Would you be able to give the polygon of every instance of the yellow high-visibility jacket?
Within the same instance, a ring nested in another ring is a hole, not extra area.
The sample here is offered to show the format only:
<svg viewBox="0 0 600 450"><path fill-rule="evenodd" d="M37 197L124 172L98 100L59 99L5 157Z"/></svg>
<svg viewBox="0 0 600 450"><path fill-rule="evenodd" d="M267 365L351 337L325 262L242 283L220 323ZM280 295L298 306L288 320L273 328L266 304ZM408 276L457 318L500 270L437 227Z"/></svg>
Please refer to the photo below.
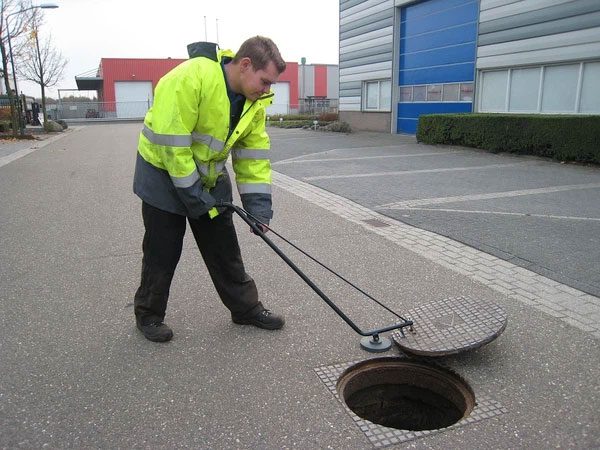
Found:
<svg viewBox="0 0 600 450"><path fill-rule="evenodd" d="M189 46L191 58L179 65L162 77L156 87L153 105L145 116L144 125L139 137L134 183L134 191L144 202L165 211L196 218L210 211L212 218L214 200L232 201L231 186L225 164L230 153L243 208L267 224L272 216L271 183L271 169L269 155L270 141L266 131L266 118L265 109L271 102L272 93L253 102L246 100L239 122L230 134L230 106L224 73L221 62L224 57L234 57L233 52L226 50L218 50L213 43L197 43Z"/></svg>

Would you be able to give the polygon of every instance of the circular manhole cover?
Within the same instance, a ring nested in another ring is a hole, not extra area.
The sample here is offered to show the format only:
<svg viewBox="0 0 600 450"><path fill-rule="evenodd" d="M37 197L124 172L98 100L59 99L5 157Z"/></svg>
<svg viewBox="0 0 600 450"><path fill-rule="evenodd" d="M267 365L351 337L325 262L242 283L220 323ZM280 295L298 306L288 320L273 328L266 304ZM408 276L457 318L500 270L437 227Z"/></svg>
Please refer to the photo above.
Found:
<svg viewBox="0 0 600 450"><path fill-rule="evenodd" d="M462 296L435 301L408 311L405 316L414 322L413 331L405 329L404 334L396 330L391 336L404 353L423 356L442 356L459 353L479 347L490 342L500 335L506 327L507 317L503 309L498 305L489 301L477 300Z"/></svg>
<svg viewBox="0 0 600 450"><path fill-rule="evenodd" d="M469 416L476 403L473 389L458 375L446 369L400 358L379 358L361 362L347 369L340 377L337 384L337 391L348 407L358 416L377 424L392 428L415 431L434 430L448 427Z"/></svg>

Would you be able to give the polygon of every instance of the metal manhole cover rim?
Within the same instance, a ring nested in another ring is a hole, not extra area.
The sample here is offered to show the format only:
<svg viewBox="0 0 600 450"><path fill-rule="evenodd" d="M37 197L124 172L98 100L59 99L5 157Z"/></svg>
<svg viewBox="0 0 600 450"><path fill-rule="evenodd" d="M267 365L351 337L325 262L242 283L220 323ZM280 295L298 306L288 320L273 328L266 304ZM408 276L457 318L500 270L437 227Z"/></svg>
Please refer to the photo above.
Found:
<svg viewBox="0 0 600 450"><path fill-rule="evenodd" d="M416 332L405 331L403 335L399 330L392 333L392 338L401 350L407 354L425 357L438 357L456 354L476 349L494 341L507 327L507 315L499 305L486 300L477 300L464 296L443 299L431 302L408 311L405 315L415 322L414 328ZM448 326L443 329L436 325L436 319L447 317L451 314L459 318L460 322L455 325ZM452 331L461 335L452 336Z"/></svg>

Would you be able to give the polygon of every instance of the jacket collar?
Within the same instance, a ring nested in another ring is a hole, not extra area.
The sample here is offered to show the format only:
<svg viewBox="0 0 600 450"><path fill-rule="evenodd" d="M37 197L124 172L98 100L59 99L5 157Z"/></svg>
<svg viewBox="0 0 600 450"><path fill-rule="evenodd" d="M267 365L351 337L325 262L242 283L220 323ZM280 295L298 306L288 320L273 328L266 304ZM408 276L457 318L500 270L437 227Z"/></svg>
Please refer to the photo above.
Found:
<svg viewBox="0 0 600 450"><path fill-rule="evenodd" d="M205 57L217 62L221 62L221 59L225 56L233 58L235 54L230 50L221 50L216 43L210 42L196 42L187 45L188 54L190 58L201 57Z"/></svg>

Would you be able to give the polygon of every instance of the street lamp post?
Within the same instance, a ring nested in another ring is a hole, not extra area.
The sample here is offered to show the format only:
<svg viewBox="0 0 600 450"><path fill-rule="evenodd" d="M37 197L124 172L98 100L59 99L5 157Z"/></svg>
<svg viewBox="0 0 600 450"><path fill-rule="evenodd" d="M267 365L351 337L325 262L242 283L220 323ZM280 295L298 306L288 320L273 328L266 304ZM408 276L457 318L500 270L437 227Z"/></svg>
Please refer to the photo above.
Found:
<svg viewBox="0 0 600 450"><path fill-rule="evenodd" d="M14 60L11 41L10 31L10 27L8 21L9 18L14 15L23 13L30 10L37 9L53 9L58 8L58 5L51 3L44 3L39 5L30 7L11 13L6 16L6 20L7 38L9 46L9 52L11 64L12 73L13 77L13 87L17 98L20 102L17 85L16 73L15 71ZM22 124L22 117L18 118L19 131L21 136L24 134L24 127Z"/></svg>

